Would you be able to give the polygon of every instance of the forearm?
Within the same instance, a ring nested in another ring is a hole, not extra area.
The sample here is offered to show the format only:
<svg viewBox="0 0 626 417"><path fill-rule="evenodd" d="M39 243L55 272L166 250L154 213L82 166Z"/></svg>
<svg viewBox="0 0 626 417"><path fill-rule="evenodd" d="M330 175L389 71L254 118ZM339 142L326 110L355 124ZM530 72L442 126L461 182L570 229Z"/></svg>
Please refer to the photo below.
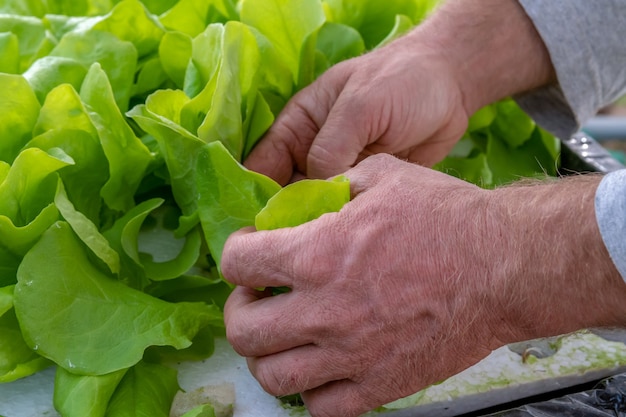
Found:
<svg viewBox="0 0 626 417"><path fill-rule="evenodd" d="M598 175L587 175L555 180L542 185L514 186L501 188L492 192L492 202L498 209L502 248L499 261L500 285L499 292L504 295L501 307L513 329L524 332L521 336L531 338L565 333L583 328L626 325L626 285L613 263L606 249L596 221L594 202L595 193L602 177Z"/></svg>
<svg viewBox="0 0 626 417"><path fill-rule="evenodd" d="M499 99L522 92L528 91L555 81L555 74L547 49L526 13L517 0L449 0L429 19L419 26L408 37L409 41L434 48L448 60L451 67L455 69L467 113L471 114L481 107Z"/></svg>

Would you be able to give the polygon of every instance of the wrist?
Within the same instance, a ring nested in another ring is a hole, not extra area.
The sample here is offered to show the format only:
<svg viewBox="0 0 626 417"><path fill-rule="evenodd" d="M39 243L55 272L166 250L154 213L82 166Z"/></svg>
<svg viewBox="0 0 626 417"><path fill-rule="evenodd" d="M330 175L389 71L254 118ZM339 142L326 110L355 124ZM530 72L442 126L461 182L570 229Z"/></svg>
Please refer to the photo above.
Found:
<svg viewBox="0 0 626 417"><path fill-rule="evenodd" d="M491 277L496 294L497 308L510 333L502 338L512 341L563 334L585 328L623 325L626 321L626 285L612 263L600 235L595 218L594 197L601 176L587 175L556 180L541 184L505 187L491 191L490 197L495 229L504 237L494 258L499 265Z"/></svg>
<svg viewBox="0 0 626 417"><path fill-rule="evenodd" d="M555 81L556 77L547 49L531 21L517 0L450 0L441 6L433 16L420 25L410 35L418 44L429 45L443 57L454 72L462 95L466 112L470 115L482 107L500 99L537 88Z"/></svg>

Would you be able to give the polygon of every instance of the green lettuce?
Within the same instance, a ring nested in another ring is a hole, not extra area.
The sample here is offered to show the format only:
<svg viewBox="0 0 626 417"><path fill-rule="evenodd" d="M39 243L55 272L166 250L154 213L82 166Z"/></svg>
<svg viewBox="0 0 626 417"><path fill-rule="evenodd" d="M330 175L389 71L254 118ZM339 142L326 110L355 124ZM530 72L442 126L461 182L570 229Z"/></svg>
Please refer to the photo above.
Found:
<svg viewBox="0 0 626 417"><path fill-rule="evenodd" d="M140 361L146 348L155 345L170 345L180 349L190 346L191 340L200 328L212 323L218 323L222 316L215 306L198 303L167 303L127 286L100 270L90 262L87 252L67 223L59 222L45 232L32 250L26 255L19 268L14 302L16 311L24 337L30 347L72 373L88 375L101 375L131 367ZM40 259L48 259L45 264Z"/></svg>
<svg viewBox="0 0 626 417"><path fill-rule="evenodd" d="M415 26L435 7L436 0L124 0L6 0L0 3L0 308L0 350L0 382L10 382L56 365L54 406L65 416L166 415L177 387L176 372L167 365L182 360L201 360L213 354L215 337L224 337L223 306L233 287L220 276L219 266L225 241L231 233L243 227L269 229L294 226L338 210L350 200L350 185L342 176L332 180L306 180L282 187L267 177L248 170L241 164L291 97L333 65L387 44ZM464 138L437 168L488 188L522 177L552 175L558 164L558 140L541 129L509 99L480 109L472 118ZM212 415L209 405L189 415Z"/></svg>

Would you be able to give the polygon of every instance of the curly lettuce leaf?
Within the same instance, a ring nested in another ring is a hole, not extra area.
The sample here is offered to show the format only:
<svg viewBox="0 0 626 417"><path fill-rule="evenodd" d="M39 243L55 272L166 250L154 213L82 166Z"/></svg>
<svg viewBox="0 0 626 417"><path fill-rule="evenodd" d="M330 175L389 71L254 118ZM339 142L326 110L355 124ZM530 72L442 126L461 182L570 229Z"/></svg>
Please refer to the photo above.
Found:
<svg viewBox="0 0 626 417"><path fill-rule="evenodd" d="M40 105L36 95L24 77L20 75L0 74L0 90L2 93L0 96L0 161L12 163L19 153L20 149L31 139L32 132L38 117L40 109Z"/></svg>
<svg viewBox="0 0 626 417"><path fill-rule="evenodd" d="M294 84L300 89L314 80L315 57L315 48L318 32L326 20L321 3L316 1L298 0L247 0L242 3L240 13L242 22L259 30L275 47L292 74Z"/></svg>
<svg viewBox="0 0 626 417"><path fill-rule="evenodd" d="M223 23L230 20L239 20L239 14L237 11L237 2L234 0L180 0L169 10L160 16L161 23L169 30L183 33L192 37L196 36L203 32L208 25L212 23Z"/></svg>
<svg viewBox="0 0 626 417"><path fill-rule="evenodd" d="M106 74L115 102L121 111L126 111L129 105L138 58L137 48L130 42L121 40L113 34L106 32L93 30L73 31L66 34L61 38L57 46L50 52L49 56L73 59L88 68L97 63Z"/></svg>
<svg viewBox="0 0 626 417"><path fill-rule="evenodd" d="M205 142L220 140L237 160L241 160L246 146L246 139L244 135L244 117L254 111L253 107L256 103L256 92L258 88L258 68L260 64L260 56L255 37L248 27L238 22L228 22L224 27L221 42L221 58L219 67L215 76L215 87L210 106L205 116L197 130L198 137Z"/></svg>
<svg viewBox="0 0 626 417"><path fill-rule="evenodd" d="M17 74L20 72L20 66L19 43L18 37L14 34L10 32L0 33L0 73Z"/></svg>
<svg viewBox="0 0 626 417"><path fill-rule="evenodd" d="M180 125L181 112L183 107L189 102L189 98L181 90L161 90L148 97L146 104L137 106L127 113L142 129L154 137L158 144L160 152L165 161L168 172L173 195L183 214L189 216L197 211L197 197L198 193L196 188L195 173L196 162L200 148L204 146L203 142Z"/></svg>
<svg viewBox="0 0 626 417"><path fill-rule="evenodd" d="M118 108L115 104L114 94L105 72L99 64L94 64L90 69L81 88L80 96L84 103L91 121L98 131L101 144L108 161L110 178L100 191L104 200L110 208L120 211L129 210L134 204L134 195L140 184L152 159L152 155L146 146L138 139Z"/></svg>
<svg viewBox="0 0 626 417"><path fill-rule="evenodd" d="M422 20L426 15L436 4L438 0L388 0L384 1L374 0L323 0L324 9L328 21L345 24L358 30L361 34L368 50L372 49L378 45L397 29L398 23L396 19L398 15L405 15L415 24ZM399 22L404 26L405 22Z"/></svg>
<svg viewBox="0 0 626 417"><path fill-rule="evenodd" d="M45 232L39 242L28 252L20 266L15 291L14 305L24 338L30 347L72 373L91 375L102 375L131 367L140 361L146 348L155 345L169 345L179 349L188 347L197 332L211 323L221 323L221 313L218 308L201 303L168 303L131 288L105 274L91 263L86 250L67 223L58 222ZM41 259L48 260L42 264Z"/></svg>
<svg viewBox="0 0 626 417"><path fill-rule="evenodd" d="M37 59L47 55L55 45L56 40L51 37L41 19L29 16L23 16L7 14L1 14L2 6L0 3L0 33L11 33L17 37L18 43L19 58L18 73L24 72Z"/></svg>

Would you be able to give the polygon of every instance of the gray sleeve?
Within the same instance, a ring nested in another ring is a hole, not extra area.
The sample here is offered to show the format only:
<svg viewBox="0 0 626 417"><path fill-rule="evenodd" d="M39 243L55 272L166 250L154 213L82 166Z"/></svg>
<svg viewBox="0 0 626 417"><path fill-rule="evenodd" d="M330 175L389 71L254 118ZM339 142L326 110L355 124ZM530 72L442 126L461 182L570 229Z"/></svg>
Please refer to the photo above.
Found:
<svg viewBox="0 0 626 417"><path fill-rule="evenodd" d="M546 45L557 74L558 84L544 88L516 97L518 104L540 125L560 138L569 138L589 118L593 116L603 107L613 102L626 92L626 0L519 0Z"/></svg>
<svg viewBox="0 0 626 417"><path fill-rule="evenodd" d="M595 208L596 218L602 238L614 264L626 282L626 220L624 214L626 210L626 169L615 171L604 176L599 185L596 191L595 202Z"/></svg>

